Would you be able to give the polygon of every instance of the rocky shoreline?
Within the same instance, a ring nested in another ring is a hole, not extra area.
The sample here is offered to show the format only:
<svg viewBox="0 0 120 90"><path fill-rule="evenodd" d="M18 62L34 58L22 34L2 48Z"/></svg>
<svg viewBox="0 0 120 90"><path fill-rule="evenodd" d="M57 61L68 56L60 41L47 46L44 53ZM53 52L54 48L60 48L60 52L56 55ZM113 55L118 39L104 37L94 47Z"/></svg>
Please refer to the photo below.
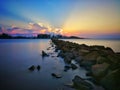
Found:
<svg viewBox="0 0 120 90"><path fill-rule="evenodd" d="M56 45L55 48L56 53L59 49L60 51L58 57L60 56L61 57L64 59L65 63L69 64L69 66L65 66L66 68L66 70L70 68L75 69L78 67L76 65L72 63L72 61L76 61L78 65L79 65L87 70L88 73L85 75L90 76L94 79L89 79L94 82L93 83L102 85L106 90L120 90L120 57L120 53L116 53L109 47L100 46L96 45L92 46L88 46L84 44L79 45L81 44L74 43L67 41L60 40L56 39L52 39L52 42ZM73 78L74 87L80 90L80 89L85 90L92 90L92 86L87 82L86 82L78 76L75 76L74 80Z"/></svg>

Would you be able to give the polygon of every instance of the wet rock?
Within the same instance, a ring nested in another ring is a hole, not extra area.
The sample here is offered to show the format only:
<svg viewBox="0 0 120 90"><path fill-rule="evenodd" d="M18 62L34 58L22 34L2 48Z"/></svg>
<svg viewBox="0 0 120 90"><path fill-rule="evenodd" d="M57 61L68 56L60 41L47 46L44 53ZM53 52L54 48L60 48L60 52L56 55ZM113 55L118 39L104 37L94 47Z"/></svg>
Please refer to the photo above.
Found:
<svg viewBox="0 0 120 90"><path fill-rule="evenodd" d="M74 70L78 68L75 64L71 64L71 68Z"/></svg>
<svg viewBox="0 0 120 90"><path fill-rule="evenodd" d="M37 67L38 72L39 71L41 67L40 66L39 64Z"/></svg>
<svg viewBox="0 0 120 90"><path fill-rule="evenodd" d="M100 84L94 79L96 78L91 78L93 77L85 79L95 84Z"/></svg>
<svg viewBox="0 0 120 90"><path fill-rule="evenodd" d="M72 83L68 83L64 85L71 88L73 88L73 84Z"/></svg>
<svg viewBox="0 0 120 90"><path fill-rule="evenodd" d="M89 83L85 81L85 80L80 77L76 75L72 81L73 81L73 86L79 90L92 90L93 88L93 86Z"/></svg>
<svg viewBox="0 0 120 90"><path fill-rule="evenodd" d="M67 65L65 66L64 67L64 71L67 72L71 67Z"/></svg>
<svg viewBox="0 0 120 90"><path fill-rule="evenodd" d="M62 75L54 73L51 74L51 75L56 78L62 78Z"/></svg>
<svg viewBox="0 0 120 90"><path fill-rule="evenodd" d="M48 47L47 50L50 50L51 47Z"/></svg>
<svg viewBox="0 0 120 90"><path fill-rule="evenodd" d="M28 68L28 70L33 71L35 70L35 66L33 64L32 66Z"/></svg>
<svg viewBox="0 0 120 90"><path fill-rule="evenodd" d="M42 57L49 56L45 51L42 51Z"/></svg>

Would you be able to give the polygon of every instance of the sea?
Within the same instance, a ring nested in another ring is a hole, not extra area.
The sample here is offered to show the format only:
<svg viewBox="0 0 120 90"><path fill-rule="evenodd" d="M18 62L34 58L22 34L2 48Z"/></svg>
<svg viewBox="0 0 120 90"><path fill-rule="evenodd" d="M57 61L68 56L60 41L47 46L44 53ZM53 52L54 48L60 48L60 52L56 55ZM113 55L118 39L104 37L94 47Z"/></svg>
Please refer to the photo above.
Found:
<svg viewBox="0 0 120 90"><path fill-rule="evenodd" d="M66 64L63 59L63 58L57 56L59 52L55 52L55 47L52 47L51 44L51 40L49 39L0 39L0 90L75 90L75 89L68 86L72 84L72 82L73 78L77 75L83 78L84 79L91 78L87 76L86 75L87 71L83 68L78 65L78 69L74 70L71 69L66 72L64 71L64 67ZM114 51L115 52L120 52L120 40L110 40L90 39L63 39L63 40L77 43L81 44L92 45L102 45L106 47L111 47ZM33 71L29 71L28 68L33 65L36 67L40 64L41 68L39 71L36 69ZM94 86L94 90L103 90L105 89L101 86L95 85L91 82L90 83ZM62 78L56 78L51 75L53 72L62 76ZM44 51L49 54L49 56L43 58L41 54L42 51Z"/></svg>

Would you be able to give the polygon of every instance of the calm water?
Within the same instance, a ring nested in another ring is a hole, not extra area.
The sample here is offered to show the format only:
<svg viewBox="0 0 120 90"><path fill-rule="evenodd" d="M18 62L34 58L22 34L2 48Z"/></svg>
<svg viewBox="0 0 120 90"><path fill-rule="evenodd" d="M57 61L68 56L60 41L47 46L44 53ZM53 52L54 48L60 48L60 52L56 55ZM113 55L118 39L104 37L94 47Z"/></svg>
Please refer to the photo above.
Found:
<svg viewBox="0 0 120 90"><path fill-rule="evenodd" d="M83 68L79 67L79 68L75 70L71 70L71 69L66 72L64 72L64 68L65 64L62 58L55 57L57 56L57 53L54 52L54 48L52 46L49 51L47 48L51 46L50 44L50 40L45 39L25 40L14 40L16 39L10 40L6 40L2 39L4 40L0 40L0 90L63 90L61 89L68 90L75 90L64 85L72 83L72 80L76 74L82 77L83 78L89 78L85 76L86 72ZM78 43L84 43L89 45L94 44L101 44L107 46L107 45L112 47L115 51L120 51L118 47L120 43L118 42L120 41L98 41L96 40L88 42L88 40L68 40L70 41L74 41ZM28 67L32 66L30 65L35 65L35 66L39 65L41 66L41 70L39 71L36 70L32 72L28 71ZM62 75L62 78L58 79L55 78L51 76L51 73L57 73ZM41 51L44 50L51 56L43 58L41 56ZM96 86L94 90L104 90L100 87Z"/></svg>

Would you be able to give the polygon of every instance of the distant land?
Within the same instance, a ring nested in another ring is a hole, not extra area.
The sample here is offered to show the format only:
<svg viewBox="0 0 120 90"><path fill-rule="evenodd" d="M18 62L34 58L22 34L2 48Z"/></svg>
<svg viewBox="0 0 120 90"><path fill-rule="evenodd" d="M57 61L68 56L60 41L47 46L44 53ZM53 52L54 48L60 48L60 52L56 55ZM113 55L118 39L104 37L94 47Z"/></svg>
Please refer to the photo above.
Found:
<svg viewBox="0 0 120 90"><path fill-rule="evenodd" d="M66 39L86 39L82 37L73 36L69 36L57 35L52 35L52 36L49 34L39 34L36 36L28 36L30 37L26 36L21 36L23 35L19 36L21 35L17 36L13 36L5 33L1 33L3 34L0 34L0 39L49 39L53 38Z"/></svg>

